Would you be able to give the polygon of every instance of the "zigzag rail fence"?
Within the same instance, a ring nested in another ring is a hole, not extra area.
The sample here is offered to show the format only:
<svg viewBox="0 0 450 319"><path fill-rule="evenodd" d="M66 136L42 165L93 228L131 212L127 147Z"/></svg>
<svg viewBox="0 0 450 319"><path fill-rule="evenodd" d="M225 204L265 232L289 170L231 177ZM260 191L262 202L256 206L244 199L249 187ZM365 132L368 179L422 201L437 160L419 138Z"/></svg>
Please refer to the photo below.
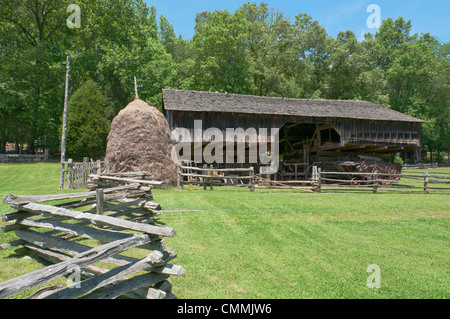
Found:
<svg viewBox="0 0 450 319"><path fill-rule="evenodd" d="M255 176L253 167L247 168L239 168L221 169L215 168L211 165L210 167L204 164L203 168L179 165L178 168L178 188L182 190L184 185L193 185L202 186L205 191L209 186L212 191L214 186L224 186L247 187L253 192L255 188Z"/></svg>
<svg viewBox="0 0 450 319"><path fill-rule="evenodd" d="M88 183L90 192L68 194L33 196L7 195L2 200L17 211L2 215L3 221L11 223L1 227L2 232L14 232L19 239L0 245L0 249L20 247L14 251L18 254L30 254L36 256L52 264L43 268L0 283L0 299L12 297L24 291L32 294L26 299L110 299L121 298L144 299L175 299L171 284L168 280L170 276L183 276L186 270L181 266L169 263L178 256L172 249L166 247L165 238L175 236L174 228L163 226L157 219L162 211L158 203L153 202L152 187L162 182L142 179L142 174L132 175L128 173L124 176L106 176L92 175ZM55 280L64 276L76 280L74 285L55 285ZM32 290L41 287L38 291Z"/></svg>

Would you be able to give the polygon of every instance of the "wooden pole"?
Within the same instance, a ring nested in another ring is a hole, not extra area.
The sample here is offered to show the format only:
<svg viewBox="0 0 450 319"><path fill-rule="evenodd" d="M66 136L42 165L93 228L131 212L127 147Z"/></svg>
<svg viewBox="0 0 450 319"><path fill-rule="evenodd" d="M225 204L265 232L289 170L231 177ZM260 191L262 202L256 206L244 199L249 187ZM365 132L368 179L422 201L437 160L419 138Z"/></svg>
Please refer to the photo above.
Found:
<svg viewBox="0 0 450 319"><path fill-rule="evenodd" d="M429 185L428 187L429 181L429 174L430 173L426 172L424 174L424 193L427 194L429 193L429 187L428 189Z"/></svg>
<svg viewBox="0 0 450 319"><path fill-rule="evenodd" d="M99 215L104 215L103 205L104 201L104 193L103 189L97 189L96 192L96 213Z"/></svg>
<svg viewBox="0 0 450 319"><path fill-rule="evenodd" d="M135 87L135 98L138 99L139 99L138 94L138 90L137 81L136 77L134 77Z"/></svg>
<svg viewBox="0 0 450 319"><path fill-rule="evenodd" d="M322 171L321 173L321 168L317 168L317 192L321 193L321 183L322 183L321 179Z"/></svg>
<svg viewBox="0 0 450 319"><path fill-rule="evenodd" d="M207 188L207 182L210 181L206 178L203 178L204 182L205 182L203 186L203 190L206 190ZM203 167L203 169L207 170L207 166L206 163ZM209 172L205 173L208 174L208 173Z"/></svg>
<svg viewBox="0 0 450 319"><path fill-rule="evenodd" d="M182 170L183 170L181 166L181 163L179 163L178 168L178 188L179 190L183 190L183 185L182 181L183 181Z"/></svg>
<svg viewBox="0 0 450 319"><path fill-rule="evenodd" d="M318 190L318 181L317 174L318 170L317 172L317 166L313 166L312 171L312 179L314 192L317 192Z"/></svg>
<svg viewBox="0 0 450 319"><path fill-rule="evenodd" d="M376 194L377 194L378 190L378 173L375 173L374 178L373 193Z"/></svg>
<svg viewBox="0 0 450 319"><path fill-rule="evenodd" d="M251 178L249 181L249 187L251 192L253 192L255 189L255 180L254 167L250 167L251 170L249 174L250 174Z"/></svg>
<svg viewBox="0 0 450 319"><path fill-rule="evenodd" d="M60 189L64 189L64 172L65 168L66 146L66 141L67 119L67 113L68 103L69 87L70 65L70 58L71 57L67 56L66 71L65 97L64 103L63 120L62 138L61 145L61 160L60 183Z"/></svg>
<svg viewBox="0 0 450 319"><path fill-rule="evenodd" d="M214 168L212 164L210 166L211 171L207 174L209 175L213 175L213 170ZM213 185L211 182L210 188L211 192L213 189ZM207 179L209 180L207 181L213 181L211 180Z"/></svg>
<svg viewBox="0 0 450 319"><path fill-rule="evenodd" d="M67 174L67 188L69 189L73 189L74 187L74 176L73 163L73 159L69 159L68 163Z"/></svg>

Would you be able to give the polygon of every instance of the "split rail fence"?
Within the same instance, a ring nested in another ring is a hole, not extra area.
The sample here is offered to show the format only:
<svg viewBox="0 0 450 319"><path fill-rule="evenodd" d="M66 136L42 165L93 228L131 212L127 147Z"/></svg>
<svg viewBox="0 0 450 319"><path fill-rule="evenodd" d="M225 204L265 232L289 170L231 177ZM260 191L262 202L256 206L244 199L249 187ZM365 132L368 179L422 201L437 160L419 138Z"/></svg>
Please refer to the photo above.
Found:
<svg viewBox="0 0 450 319"><path fill-rule="evenodd" d="M430 194L435 193L450 194L450 173L444 173L434 174L431 172L420 173L413 171L408 171L401 174L396 174L373 172L333 172L323 171L316 166L313 166L311 180L302 180L280 181L271 180L258 175L256 176L257 188L280 189L293 189L308 192L362 192L383 193L419 193Z"/></svg>
<svg viewBox="0 0 450 319"><path fill-rule="evenodd" d="M402 170L407 170L424 169L434 169L438 168L438 164L436 163L428 164L424 164L421 163L417 164L405 164L402 166Z"/></svg>
<svg viewBox="0 0 450 319"><path fill-rule="evenodd" d="M253 167L247 168L238 168L222 169L214 168L211 164L210 168L206 165L202 168L178 165L178 188L182 190L184 185L194 185L203 186L205 191L209 186L212 191L214 186L224 186L247 187L253 192L255 188L255 176Z"/></svg>
<svg viewBox="0 0 450 319"><path fill-rule="evenodd" d="M3 198L4 202L17 211L2 215L3 220L10 223L0 228L4 232L14 232L18 239L12 242L0 245L0 249L19 247L15 252L20 254L31 253L52 264L43 268L0 283L0 298L8 298L23 292L32 294L29 299L102 299L128 298L137 299L154 299L175 298L168 277L173 276L183 276L186 270L181 266L169 263L178 256L172 249L166 247L165 238L175 236L174 228L162 226L157 218L162 211L158 203L153 202L152 187L162 183L141 179L142 173L135 176L129 174L125 177L118 177L93 175L88 183L90 192L80 193L37 196L8 195ZM67 276L76 282L71 286L60 284L62 276Z"/></svg>
<svg viewBox="0 0 450 319"><path fill-rule="evenodd" d="M435 193L450 193L450 174L446 175L440 174L433 174L428 172L422 173L416 173L390 174L374 172L372 173L350 172L321 172L319 168L313 176L314 191L320 192L323 191L354 191L378 193L422 193L426 194Z"/></svg>

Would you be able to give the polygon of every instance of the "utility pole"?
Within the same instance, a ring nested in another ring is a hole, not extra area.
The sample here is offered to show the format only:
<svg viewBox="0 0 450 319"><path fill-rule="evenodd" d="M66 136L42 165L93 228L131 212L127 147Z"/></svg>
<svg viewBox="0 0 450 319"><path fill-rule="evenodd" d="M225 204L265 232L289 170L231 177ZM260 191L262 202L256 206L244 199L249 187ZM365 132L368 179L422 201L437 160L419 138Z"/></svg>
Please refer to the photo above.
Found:
<svg viewBox="0 0 450 319"><path fill-rule="evenodd" d="M61 153L61 161L60 184L60 189L64 189L64 175L66 155L66 141L67 119L68 98L69 92L69 86L70 64L70 57L68 56L67 55L66 74L65 97L64 103L63 124L62 132Z"/></svg>

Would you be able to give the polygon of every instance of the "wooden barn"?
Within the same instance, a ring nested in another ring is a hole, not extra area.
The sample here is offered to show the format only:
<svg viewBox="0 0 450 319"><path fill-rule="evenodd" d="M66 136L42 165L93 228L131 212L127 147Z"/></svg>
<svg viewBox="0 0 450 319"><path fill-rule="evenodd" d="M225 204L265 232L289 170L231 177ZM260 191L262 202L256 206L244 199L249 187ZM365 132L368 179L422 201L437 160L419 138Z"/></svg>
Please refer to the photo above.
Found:
<svg viewBox="0 0 450 319"><path fill-rule="evenodd" d="M245 130L252 128L279 128L279 144L280 172L295 179L308 174L310 167L314 164L326 168L330 166L354 166L363 161L379 162L395 153L408 153L413 154L420 149L420 127L423 121L370 102L360 101L295 99L180 90L163 90L163 108L171 130L184 127L194 133L194 121L202 120L202 148L212 141L207 132L208 128L216 128L224 132L224 143L237 143L235 136L227 141L226 128L241 128ZM233 166L229 162L223 166Z"/></svg>

